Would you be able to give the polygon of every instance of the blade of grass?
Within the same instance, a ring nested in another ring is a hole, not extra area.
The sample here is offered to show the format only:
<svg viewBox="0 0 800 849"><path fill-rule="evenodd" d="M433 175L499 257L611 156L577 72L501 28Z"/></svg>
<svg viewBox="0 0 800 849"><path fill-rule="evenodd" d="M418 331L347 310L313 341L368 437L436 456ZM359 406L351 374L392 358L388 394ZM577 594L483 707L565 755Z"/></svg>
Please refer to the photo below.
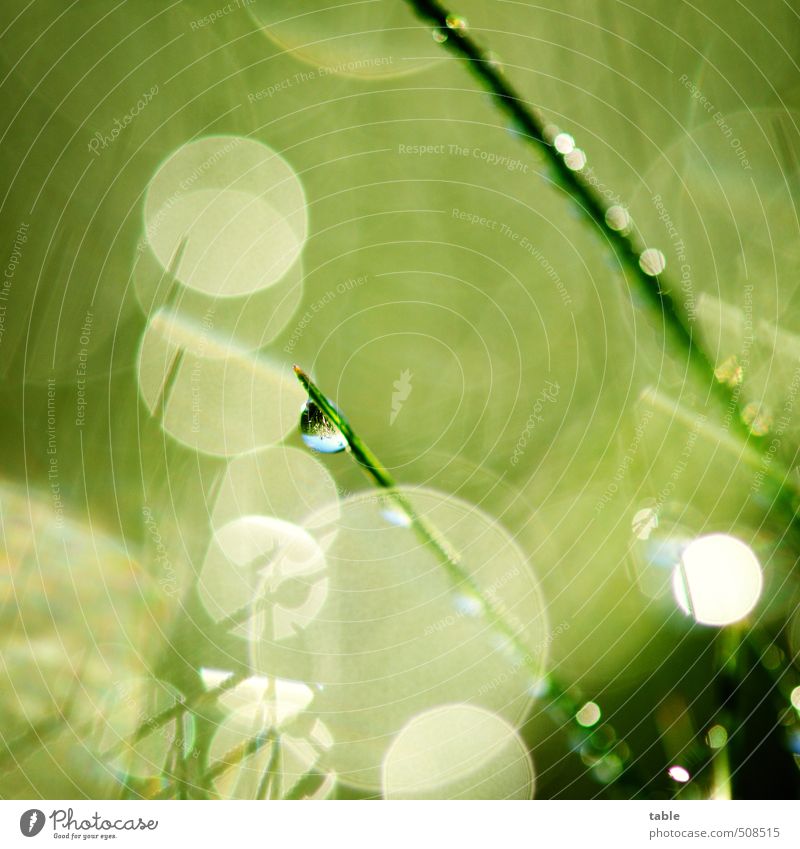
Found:
<svg viewBox="0 0 800 849"><path fill-rule="evenodd" d="M377 486L386 491L387 495L403 512L423 543L429 545L437 554L455 588L461 593L466 589L469 597L478 602L485 620L491 629L502 638L501 646L510 648L515 663L526 666L530 676L529 683L531 691L538 695L550 695L549 712L560 729L568 724L574 733L580 736L583 748L595 754L598 765L615 748L603 745L596 735L597 728L586 728L578 722L577 715L583 700L551 675L543 678L534 658L513 630L493 607L463 567L458 554L432 523L418 513L409 499L397 489L397 482L376 455L357 434L346 417L319 388L305 371L295 364L294 370L301 384L308 393L310 399L323 413L330 423L340 431L347 445L347 449ZM616 741L616 735L609 724L605 728Z"/></svg>
<svg viewBox="0 0 800 849"><path fill-rule="evenodd" d="M466 595L466 600L476 602L488 625L504 639L502 645L510 648L515 661L527 667L531 677L530 686L535 686L540 680L540 671L536 662L522 642L484 595L478 586L461 564L460 556L425 517L420 515L408 498L396 488L397 484L391 474L367 445L355 432L347 419L299 366L295 365L294 370L300 382L308 393L311 401L317 405L331 424L339 430L347 443L347 449L377 486L386 492L388 498L402 511L421 540L436 552L453 585L453 589Z"/></svg>

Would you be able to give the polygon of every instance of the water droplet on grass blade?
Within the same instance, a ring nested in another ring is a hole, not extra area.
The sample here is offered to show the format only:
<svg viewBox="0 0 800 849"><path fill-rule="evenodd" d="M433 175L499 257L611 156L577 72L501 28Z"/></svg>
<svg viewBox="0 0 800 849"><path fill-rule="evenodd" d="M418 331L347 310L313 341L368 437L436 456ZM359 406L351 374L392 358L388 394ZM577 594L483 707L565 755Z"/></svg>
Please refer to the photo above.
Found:
<svg viewBox="0 0 800 849"><path fill-rule="evenodd" d="M504 74L504 68L500 57L492 51L488 51L485 55L484 60L488 66L500 74Z"/></svg>
<svg viewBox="0 0 800 849"><path fill-rule="evenodd" d="M320 408L309 398L302 411L300 421L300 429L303 441L311 449L321 453L338 453L344 450L348 444L336 426L328 419Z"/></svg>
<svg viewBox="0 0 800 849"><path fill-rule="evenodd" d="M600 708L595 702L589 701L580 708L576 714L576 720L578 724L585 728L589 728L595 725L600 719L602 714Z"/></svg>
<svg viewBox="0 0 800 849"><path fill-rule="evenodd" d="M381 788L381 765L391 744L405 724L421 713L455 703L467 703L498 715L516 728L530 710L529 686L543 674L549 632L544 603L523 552L498 522L474 505L430 489L400 486L393 492L362 492L337 503L339 512L326 528L312 518L315 538L324 549L326 568L317 578L327 580L324 604L307 627L279 643L268 630L254 636L249 646L253 674L325 684L307 711L323 720L335 742L324 764L350 786L378 792ZM486 617L459 615L454 605L454 588L465 590L473 583L484 598L493 590L494 608L502 611L509 633L524 647L522 659L493 650ZM413 529L391 525L384 516L387 501L407 502L414 514L435 528L446 529L448 542L458 553L468 580L455 581L444 568L440 557Z"/></svg>
<svg viewBox="0 0 800 849"><path fill-rule="evenodd" d="M564 162L569 169L573 171L580 171L585 167L587 160L585 152L579 148L570 149L564 156Z"/></svg>
<svg viewBox="0 0 800 849"><path fill-rule="evenodd" d="M564 155L571 153L576 149L574 138L568 133L559 132L555 137L553 141L554 146L558 152Z"/></svg>
<svg viewBox="0 0 800 849"><path fill-rule="evenodd" d="M477 593L471 590L467 590L458 593L454 599L454 606L460 615L475 617L485 612L485 605L483 601Z"/></svg>
<svg viewBox="0 0 800 849"><path fill-rule="evenodd" d="M631 223L631 219L627 210L618 203L609 207L606 212L605 217L606 222L613 230L625 233L629 231Z"/></svg>
<svg viewBox="0 0 800 849"><path fill-rule="evenodd" d="M691 777L690 773L683 767L679 765L674 765L669 768L668 773L669 777L679 783L685 783L689 781Z"/></svg>

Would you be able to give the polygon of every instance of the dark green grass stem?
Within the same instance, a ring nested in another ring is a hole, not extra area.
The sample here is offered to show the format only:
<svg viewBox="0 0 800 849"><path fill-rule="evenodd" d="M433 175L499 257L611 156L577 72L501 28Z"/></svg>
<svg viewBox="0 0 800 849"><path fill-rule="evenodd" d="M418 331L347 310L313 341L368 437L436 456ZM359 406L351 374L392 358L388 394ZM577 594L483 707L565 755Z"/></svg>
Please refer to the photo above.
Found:
<svg viewBox="0 0 800 849"><path fill-rule="evenodd" d="M318 406L330 423L340 431L347 445L347 449L377 486L386 491L388 497L400 508L423 543L430 546L436 553L456 591L479 604L480 611L488 625L502 640L501 649L509 649L515 664L524 665L530 676L530 683L540 688L540 695L550 697L551 713L559 727L568 724L582 739L583 748L594 753L599 761L614 748L599 738L594 728L585 728L578 723L576 715L580 706L579 699L551 676L542 673L532 655L513 630L493 607L461 564L460 556L427 518L418 513L409 499L398 489L394 478L375 454L357 434L347 419L299 366L295 365L293 369L312 402ZM616 739L613 729L606 723L606 730Z"/></svg>
<svg viewBox="0 0 800 849"><path fill-rule="evenodd" d="M406 496L397 490L397 484L391 474L374 453L355 432L347 419L299 366L295 365L294 370L300 382L308 393L310 399L323 413L330 423L340 431L350 453L376 485L387 492L387 497L402 510L420 539L436 552L454 587L459 593L465 593L468 599L480 605L480 611L492 629L503 637L515 654L515 660L524 664L531 674L533 684L539 680L541 673L536 662L514 632L484 596L479 587L463 567L459 555L425 517L420 515Z"/></svg>
<svg viewBox="0 0 800 849"><path fill-rule="evenodd" d="M494 102L513 122L515 127L527 141L534 143L537 149L546 156L556 173L558 182L577 204L580 210L595 222L639 284L642 293L650 304L663 314L666 325L691 359L699 361L707 377L713 375L714 365L694 343L692 331L666 288L660 285L659 278L648 274L639 266L641 251L627 231L614 229L605 219L609 208L590 184L581 176L580 171L571 169L547 136L547 123L535 108L531 107L497 67L497 62L457 23L459 19L435 0L406 0L419 17L431 23L443 37L442 45L457 56L468 61L469 70L489 92ZM714 381L720 393L729 399L727 389Z"/></svg>

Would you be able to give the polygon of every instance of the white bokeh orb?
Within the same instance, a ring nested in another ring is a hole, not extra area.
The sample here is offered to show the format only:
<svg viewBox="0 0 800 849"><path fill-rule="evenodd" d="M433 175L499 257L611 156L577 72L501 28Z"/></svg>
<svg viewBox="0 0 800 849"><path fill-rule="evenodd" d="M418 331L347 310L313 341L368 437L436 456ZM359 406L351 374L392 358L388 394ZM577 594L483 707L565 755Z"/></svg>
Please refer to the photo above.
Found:
<svg viewBox="0 0 800 849"><path fill-rule="evenodd" d="M384 798L391 799L531 799L534 787L534 769L529 753L514 727L493 712L468 704L451 704L438 707L413 717L401 730L387 752L382 768L382 787Z"/></svg>

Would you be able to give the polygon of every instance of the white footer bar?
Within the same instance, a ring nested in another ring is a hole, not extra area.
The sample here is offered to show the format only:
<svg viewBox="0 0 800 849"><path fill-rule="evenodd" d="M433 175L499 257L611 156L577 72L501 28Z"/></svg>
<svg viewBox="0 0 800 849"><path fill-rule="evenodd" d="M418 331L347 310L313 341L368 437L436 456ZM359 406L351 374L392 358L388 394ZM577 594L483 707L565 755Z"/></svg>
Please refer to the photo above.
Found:
<svg viewBox="0 0 800 849"><path fill-rule="evenodd" d="M274 849L397 849L511 849L533 847L673 847L800 846L797 802L600 802L596 801L466 802L85 802L0 801L0 847L16 846L96 844L188 849L218 845L223 849L245 846L262 846Z"/></svg>

